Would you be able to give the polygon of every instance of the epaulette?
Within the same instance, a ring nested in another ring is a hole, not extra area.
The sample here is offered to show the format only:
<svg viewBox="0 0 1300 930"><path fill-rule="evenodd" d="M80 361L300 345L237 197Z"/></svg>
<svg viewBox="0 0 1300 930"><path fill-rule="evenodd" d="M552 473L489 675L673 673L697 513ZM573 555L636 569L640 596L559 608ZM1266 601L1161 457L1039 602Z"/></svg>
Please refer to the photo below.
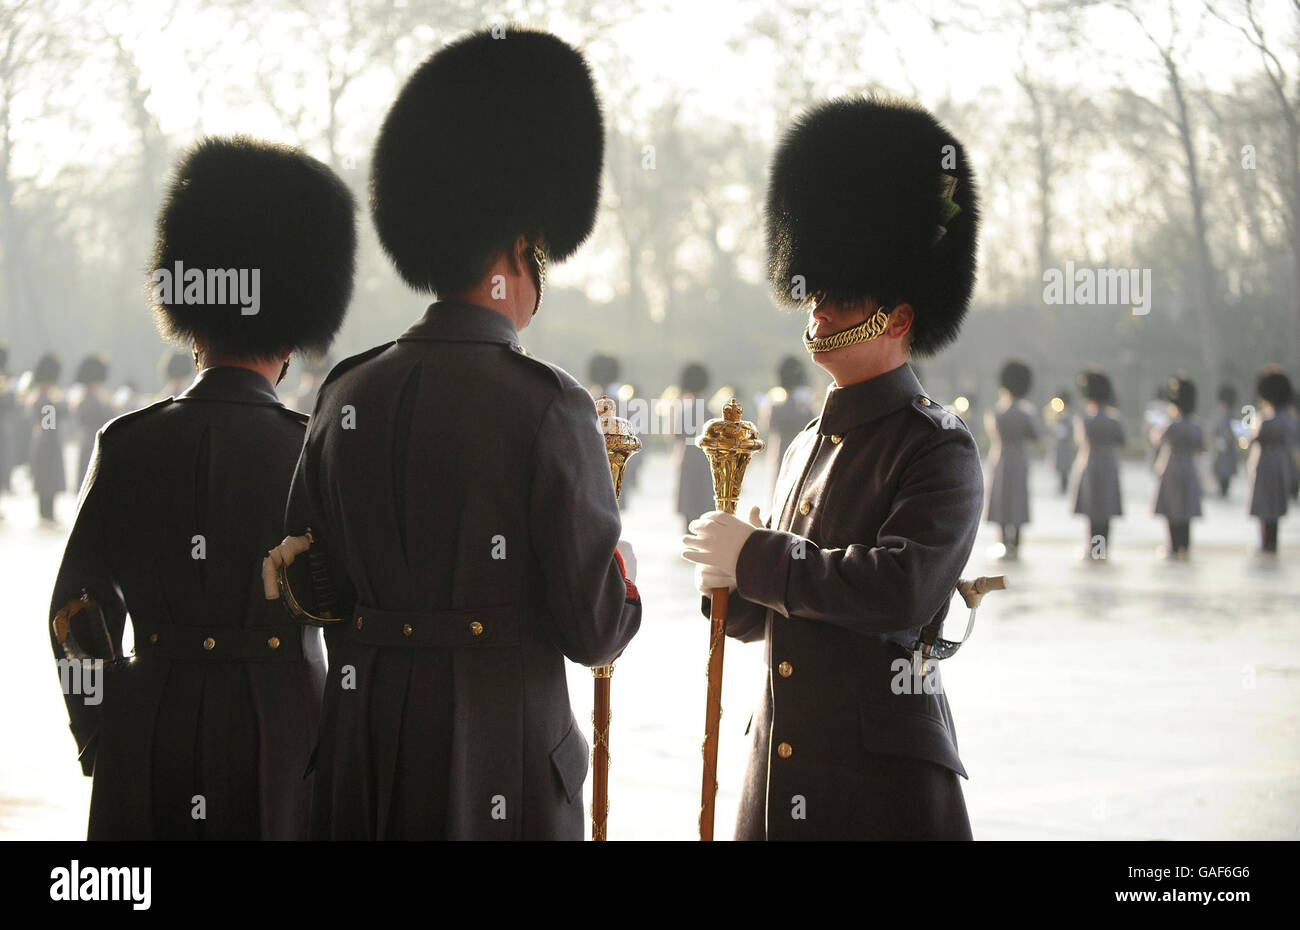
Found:
<svg viewBox="0 0 1300 930"><path fill-rule="evenodd" d="M916 394L911 403L912 408L926 417L936 429L951 429L959 427L968 432L969 428L956 412L923 394Z"/></svg>
<svg viewBox="0 0 1300 930"><path fill-rule="evenodd" d="M560 389L579 383L566 371L560 367L533 356L521 345L517 343L511 343L508 347L510 354L525 361L535 368L544 369L555 382Z"/></svg>
<svg viewBox="0 0 1300 930"><path fill-rule="evenodd" d="M304 426L309 422L310 416L309 414L282 405L280 409L291 418L300 424Z"/></svg>
<svg viewBox="0 0 1300 930"><path fill-rule="evenodd" d="M102 426L100 432L105 435L111 430L117 429L121 424L141 417L157 409L170 405L175 401L175 397L169 397L146 406L117 416Z"/></svg>
<svg viewBox="0 0 1300 930"><path fill-rule="evenodd" d="M322 388L349 370L363 362L381 353L394 345L395 341L390 341L344 359L333 367L322 383Z"/></svg>

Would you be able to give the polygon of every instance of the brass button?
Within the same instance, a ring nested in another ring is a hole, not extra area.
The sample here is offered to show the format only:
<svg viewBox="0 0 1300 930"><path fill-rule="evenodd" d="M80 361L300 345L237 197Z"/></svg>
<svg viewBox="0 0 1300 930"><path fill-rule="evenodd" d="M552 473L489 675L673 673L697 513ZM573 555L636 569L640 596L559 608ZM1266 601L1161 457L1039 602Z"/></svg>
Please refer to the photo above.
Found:
<svg viewBox="0 0 1300 930"><path fill-rule="evenodd" d="M477 636L481 635L484 631L484 627L482 623L476 620L470 623L469 627L472 635Z"/></svg>
<svg viewBox="0 0 1300 930"><path fill-rule="evenodd" d="M361 630L364 624L364 620L362 616L358 616L355 622L355 626L357 630Z"/></svg>
<svg viewBox="0 0 1300 930"><path fill-rule="evenodd" d="M788 678L793 674L793 666L787 661L782 661L778 666L778 672L781 677Z"/></svg>
<svg viewBox="0 0 1300 930"><path fill-rule="evenodd" d="M403 635L410 637L413 633L413 628L411 624L405 623L402 628Z"/></svg>
<svg viewBox="0 0 1300 930"><path fill-rule="evenodd" d="M811 503L806 499L799 504L799 513L802 515L807 515L811 509Z"/></svg>
<svg viewBox="0 0 1300 930"><path fill-rule="evenodd" d="M273 650L278 649L281 644L280 638L273 636L267 640L267 644L269 648Z"/></svg>
<svg viewBox="0 0 1300 930"><path fill-rule="evenodd" d="M792 747L788 742L782 742L778 744L777 751L778 755L783 759L787 759L791 757L793 752Z"/></svg>
<svg viewBox="0 0 1300 930"><path fill-rule="evenodd" d="M159 640L159 633L153 632L148 636L150 643L157 643Z"/></svg>
<svg viewBox="0 0 1300 930"><path fill-rule="evenodd" d="M203 642L203 648L210 651L210 650L214 649L216 644L215 639L211 637L207 637Z"/></svg>
<svg viewBox="0 0 1300 930"><path fill-rule="evenodd" d="M920 402L922 406L931 406L931 400L927 397L920 397Z"/></svg>
<svg viewBox="0 0 1300 930"><path fill-rule="evenodd" d="M843 435L835 434L830 437L832 444L838 444L842 441Z"/></svg>

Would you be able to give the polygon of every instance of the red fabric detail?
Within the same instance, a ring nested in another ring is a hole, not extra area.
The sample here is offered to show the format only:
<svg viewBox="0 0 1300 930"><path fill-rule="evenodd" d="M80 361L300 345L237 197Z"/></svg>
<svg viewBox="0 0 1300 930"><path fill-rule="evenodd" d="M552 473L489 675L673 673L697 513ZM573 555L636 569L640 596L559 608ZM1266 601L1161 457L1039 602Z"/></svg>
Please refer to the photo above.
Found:
<svg viewBox="0 0 1300 930"><path fill-rule="evenodd" d="M626 600L631 601L639 601L639 593L637 587L627 576L627 569L623 558L620 552L616 549L614 554L626 587Z"/></svg>

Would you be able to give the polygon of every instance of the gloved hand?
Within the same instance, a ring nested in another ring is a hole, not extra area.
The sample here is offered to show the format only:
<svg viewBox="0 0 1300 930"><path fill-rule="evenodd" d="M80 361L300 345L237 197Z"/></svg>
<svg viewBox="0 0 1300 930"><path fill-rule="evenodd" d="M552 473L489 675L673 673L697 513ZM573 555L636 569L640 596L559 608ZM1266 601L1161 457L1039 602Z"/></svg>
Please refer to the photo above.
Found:
<svg viewBox="0 0 1300 930"><path fill-rule="evenodd" d="M725 574L720 571L697 563L694 569L695 586L702 595L712 597L715 588L726 588L733 591L737 584L736 579Z"/></svg>
<svg viewBox="0 0 1300 930"><path fill-rule="evenodd" d="M744 544L754 530L763 527L758 507L752 507L747 523L733 515L719 511L710 511L688 525L691 534L683 537L683 557L704 569L697 584L704 580L705 573L711 587L735 587L738 556Z"/></svg>
<svg viewBox="0 0 1300 930"><path fill-rule="evenodd" d="M621 555L626 579L635 585L637 573L637 562L636 557L630 542L624 539L620 539L617 544L617 552Z"/></svg>

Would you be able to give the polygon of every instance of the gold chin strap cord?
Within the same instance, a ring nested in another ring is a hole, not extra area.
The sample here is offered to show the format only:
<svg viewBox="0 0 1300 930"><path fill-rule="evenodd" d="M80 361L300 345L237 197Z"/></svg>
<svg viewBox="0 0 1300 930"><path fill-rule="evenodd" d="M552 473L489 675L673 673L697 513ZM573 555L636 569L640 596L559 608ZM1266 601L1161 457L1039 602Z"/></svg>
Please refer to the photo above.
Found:
<svg viewBox="0 0 1300 930"><path fill-rule="evenodd" d="M841 348L876 339L886 330L892 309L881 307L873 316L858 326L823 338L811 338L805 328L803 339L806 350L811 354L833 351Z"/></svg>

